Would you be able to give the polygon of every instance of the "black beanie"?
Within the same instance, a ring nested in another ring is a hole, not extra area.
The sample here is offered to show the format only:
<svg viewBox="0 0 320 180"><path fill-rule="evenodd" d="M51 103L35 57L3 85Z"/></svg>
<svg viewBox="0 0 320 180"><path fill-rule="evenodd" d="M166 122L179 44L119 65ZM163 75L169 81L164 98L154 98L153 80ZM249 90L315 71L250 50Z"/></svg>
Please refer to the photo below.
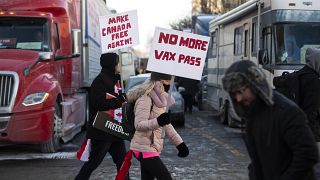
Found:
<svg viewBox="0 0 320 180"><path fill-rule="evenodd" d="M119 56L115 53L105 53L107 54L102 54L100 58L100 64L102 68L107 68L114 69L114 68L119 62Z"/></svg>
<svg viewBox="0 0 320 180"><path fill-rule="evenodd" d="M171 80L171 75L160 73L156 72L152 72L151 75L151 80L157 81L162 80Z"/></svg>

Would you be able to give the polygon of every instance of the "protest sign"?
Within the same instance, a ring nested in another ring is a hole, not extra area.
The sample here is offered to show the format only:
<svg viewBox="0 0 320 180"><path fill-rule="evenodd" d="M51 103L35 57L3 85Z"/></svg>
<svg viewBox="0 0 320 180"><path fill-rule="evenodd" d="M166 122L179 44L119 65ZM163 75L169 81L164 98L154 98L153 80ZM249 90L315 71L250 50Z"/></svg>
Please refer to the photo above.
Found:
<svg viewBox="0 0 320 180"><path fill-rule="evenodd" d="M100 28L101 42L101 47L102 53L105 53L124 48L133 46L139 44L139 38L138 23L137 12L138 11L134 10L133 11L129 11L124 13L115 14L111 14L104 16L100 16L99 19Z"/></svg>
<svg viewBox="0 0 320 180"><path fill-rule="evenodd" d="M149 57L147 68L147 70L178 76L193 79L200 80L201 78L206 56L210 38L209 37L185 32L160 28L156 28L152 46Z"/></svg>

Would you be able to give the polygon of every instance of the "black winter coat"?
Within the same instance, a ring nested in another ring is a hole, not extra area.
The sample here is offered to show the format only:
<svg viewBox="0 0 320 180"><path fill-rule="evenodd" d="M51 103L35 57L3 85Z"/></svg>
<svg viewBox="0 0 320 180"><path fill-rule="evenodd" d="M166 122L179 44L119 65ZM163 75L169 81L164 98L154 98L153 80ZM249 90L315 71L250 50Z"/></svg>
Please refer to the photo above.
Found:
<svg viewBox="0 0 320 180"><path fill-rule="evenodd" d="M310 127L317 142L320 142L320 93L319 95L320 89L320 81L319 76L314 70L307 66L305 66L299 71L301 75L299 76L300 84L299 82L300 88L300 100L299 105L301 108L306 114L308 119L308 123Z"/></svg>
<svg viewBox="0 0 320 180"><path fill-rule="evenodd" d="M106 99L106 93L114 94L115 92L115 85L120 78L121 77L117 75L112 72L101 72L94 80L91 85L90 89L89 104L89 112L90 112L88 125L87 130L87 138L99 140L110 141L120 141L121 139L113 135L107 133L103 131L97 129L92 126L94 121L94 119L98 111L104 111L112 109L116 109L122 106L121 102L119 102L116 98L110 99Z"/></svg>
<svg viewBox="0 0 320 180"><path fill-rule="evenodd" d="M318 160L318 153L316 143L306 122L307 120L305 114L294 103L275 91L273 98L274 102L274 106L268 106L262 102L258 103L250 114L246 116L246 131L244 137L251 160L249 167L249 174L250 180L314 180L312 167Z"/></svg>

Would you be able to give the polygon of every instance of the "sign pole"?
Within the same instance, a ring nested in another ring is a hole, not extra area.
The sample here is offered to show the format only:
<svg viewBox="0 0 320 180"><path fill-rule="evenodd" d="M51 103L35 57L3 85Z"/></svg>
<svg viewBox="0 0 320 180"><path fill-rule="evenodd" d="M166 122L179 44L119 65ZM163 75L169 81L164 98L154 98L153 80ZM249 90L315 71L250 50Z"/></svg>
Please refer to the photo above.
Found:
<svg viewBox="0 0 320 180"><path fill-rule="evenodd" d="M120 78L121 88L121 92L124 93L125 91L124 92L124 87L122 73L122 55L121 50L118 50L119 58L120 72Z"/></svg>

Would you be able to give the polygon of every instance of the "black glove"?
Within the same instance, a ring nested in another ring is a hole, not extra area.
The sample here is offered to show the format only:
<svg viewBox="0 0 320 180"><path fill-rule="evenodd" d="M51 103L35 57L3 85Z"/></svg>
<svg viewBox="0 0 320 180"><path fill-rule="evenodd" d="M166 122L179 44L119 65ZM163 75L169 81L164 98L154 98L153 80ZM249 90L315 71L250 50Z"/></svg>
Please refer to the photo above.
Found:
<svg viewBox="0 0 320 180"><path fill-rule="evenodd" d="M171 123L170 117L169 113L162 113L158 118L157 116L157 121L160 126L163 126Z"/></svg>
<svg viewBox="0 0 320 180"><path fill-rule="evenodd" d="M188 156L189 152L189 150L185 143L183 142L177 146L176 147L178 150L179 151L178 156L180 157L184 157Z"/></svg>
<svg viewBox="0 0 320 180"><path fill-rule="evenodd" d="M125 94L121 94L121 95L116 96L116 102L117 108L123 107L122 106L122 105L125 101L126 103L126 98Z"/></svg>

